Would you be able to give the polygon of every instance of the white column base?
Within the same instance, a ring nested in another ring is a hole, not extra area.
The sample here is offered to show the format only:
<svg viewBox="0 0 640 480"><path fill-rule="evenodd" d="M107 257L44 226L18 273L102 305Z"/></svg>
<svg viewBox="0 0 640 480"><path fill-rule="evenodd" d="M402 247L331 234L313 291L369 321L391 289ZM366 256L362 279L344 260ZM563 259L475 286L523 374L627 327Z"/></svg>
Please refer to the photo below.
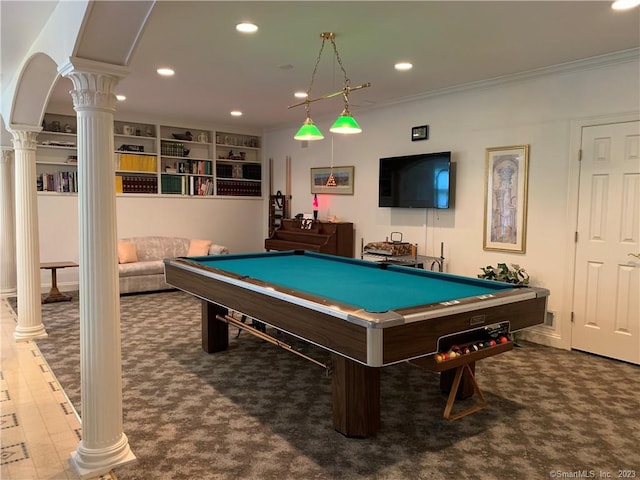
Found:
<svg viewBox="0 0 640 480"><path fill-rule="evenodd" d="M120 441L114 445L103 449L88 449L83 447L83 443L81 442L78 449L71 453L70 464L81 480L98 477L109 472L116 467L128 464L136 460L135 456L130 449L126 435L122 434Z"/></svg>
<svg viewBox="0 0 640 480"><path fill-rule="evenodd" d="M35 326L31 327L26 327L17 325L14 333L14 340L18 342L24 342L42 338L47 338L48 335L43 324Z"/></svg>
<svg viewBox="0 0 640 480"><path fill-rule="evenodd" d="M15 297L17 296L17 290L14 286L10 288L2 289L0 291L0 298Z"/></svg>

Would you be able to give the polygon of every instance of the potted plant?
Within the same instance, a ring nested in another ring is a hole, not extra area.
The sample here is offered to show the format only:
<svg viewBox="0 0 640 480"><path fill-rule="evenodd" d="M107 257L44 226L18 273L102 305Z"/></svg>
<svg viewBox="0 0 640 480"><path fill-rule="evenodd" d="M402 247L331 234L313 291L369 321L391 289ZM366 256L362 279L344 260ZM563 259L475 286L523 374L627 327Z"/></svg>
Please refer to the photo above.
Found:
<svg viewBox="0 0 640 480"><path fill-rule="evenodd" d="M483 273L478 275L478 278L503 282L521 285L525 285L529 284L529 276L525 270L525 269L516 264L510 264L510 267L505 263L498 263L496 267L491 265L481 268Z"/></svg>
<svg viewBox="0 0 640 480"><path fill-rule="evenodd" d="M525 269L516 264L510 264L510 267L505 263L498 263L496 267L491 265L481 268L483 273L478 275L478 278L520 285L529 285L529 276ZM518 340L519 332L513 332L512 337L513 335L514 346L520 347Z"/></svg>

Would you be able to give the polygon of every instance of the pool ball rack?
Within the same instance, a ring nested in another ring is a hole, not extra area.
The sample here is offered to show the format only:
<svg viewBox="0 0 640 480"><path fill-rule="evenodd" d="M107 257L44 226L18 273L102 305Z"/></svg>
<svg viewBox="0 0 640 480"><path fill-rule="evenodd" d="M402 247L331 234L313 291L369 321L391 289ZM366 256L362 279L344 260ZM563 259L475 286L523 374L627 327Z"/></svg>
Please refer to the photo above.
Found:
<svg viewBox="0 0 640 480"><path fill-rule="evenodd" d="M475 378L475 362L496 355L512 350L514 346L511 335L508 331L508 326L500 326L475 330L464 336L459 335L448 339L440 345L439 351L431 356L410 361L413 364L441 374L441 390L449 393L442 417L448 420L456 420L486 408L487 402ZM456 413L452 413L456 399L463 399L471 396L475 392L478 398L476 404ZM466 383L461 390L464 375Z"/></svg>

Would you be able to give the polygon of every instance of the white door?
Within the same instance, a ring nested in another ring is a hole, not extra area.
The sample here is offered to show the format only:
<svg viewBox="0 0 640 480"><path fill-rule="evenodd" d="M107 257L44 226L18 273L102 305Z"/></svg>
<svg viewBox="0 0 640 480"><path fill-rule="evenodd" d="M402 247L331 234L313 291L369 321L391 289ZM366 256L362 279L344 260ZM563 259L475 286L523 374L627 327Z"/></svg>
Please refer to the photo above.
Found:
<svg viewBox="0 0 640 480"><path fill-rule="evenodd" d="M582 157L580 173L573 325L572 332L572 348L629 362L640 364L640 121L584 127L582 131Z"/></svg>

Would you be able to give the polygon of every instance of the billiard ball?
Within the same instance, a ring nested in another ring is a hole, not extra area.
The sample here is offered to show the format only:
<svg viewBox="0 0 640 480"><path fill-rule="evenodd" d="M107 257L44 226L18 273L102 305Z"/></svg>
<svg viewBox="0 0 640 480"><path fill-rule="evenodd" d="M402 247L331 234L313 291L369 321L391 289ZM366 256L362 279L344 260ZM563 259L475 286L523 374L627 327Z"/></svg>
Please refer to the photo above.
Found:
<svg viewBox="0 0 640 480"><path fill-rule="evenodd" d="M508 342L509 341L507 337L505 336L501 336L499 340L500 340L500 343L504 344Z"/></svg>
<svg viewBox="0 0 640 480"><path fill-rule="evenodd" d="M435 354L435 356L434 357L436 362L442 362L443 360L443 356L440 354Z"/></svg>
<svg viewBox="0 0 640 480"><path fill-rule="evenodd" d="M448 353L447 352L443 352L442 355L444 360L448 360L450 357Z"/></svg>
<svg viewBox="0 0 640 480"><path fill-rule="evenodd" d="M474 352L479 350L478 346L476 344L472 344L474 345L471 345L470 350Z"/></svg>
<svg viewBox="0 0 640 480"><path fill-rule="evenodd" d="M469 347L465 347L463 351L464 354L469 354L470 352L470 351Z"/></svg>
<svg viewBox="0 0 640 480"><path fill-rule="evenodd" d="M498 343L493 339L489 341L490 345L490 346L494 346Z"/></svg>

